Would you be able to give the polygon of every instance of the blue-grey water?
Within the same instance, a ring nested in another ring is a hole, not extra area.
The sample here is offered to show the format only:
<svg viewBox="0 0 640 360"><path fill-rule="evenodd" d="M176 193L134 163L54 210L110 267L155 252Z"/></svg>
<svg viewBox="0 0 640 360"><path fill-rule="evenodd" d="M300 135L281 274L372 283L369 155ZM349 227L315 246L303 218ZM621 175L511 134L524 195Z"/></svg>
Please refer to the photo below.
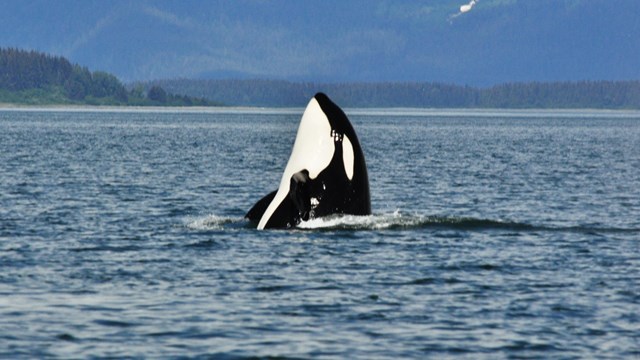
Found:
<svg viewBox="0 0 640 360"><path fill-rule="evenodd" d="M302 110L166 111L0 110L0 358L203 357L235 359L258 357L364 359L387 358L586 358L640 358L640 112L446 111L348 111L368 160L373 216L318 219L297 230L256 231L242 217L255 201L276 188L289 155Z"/></svg>

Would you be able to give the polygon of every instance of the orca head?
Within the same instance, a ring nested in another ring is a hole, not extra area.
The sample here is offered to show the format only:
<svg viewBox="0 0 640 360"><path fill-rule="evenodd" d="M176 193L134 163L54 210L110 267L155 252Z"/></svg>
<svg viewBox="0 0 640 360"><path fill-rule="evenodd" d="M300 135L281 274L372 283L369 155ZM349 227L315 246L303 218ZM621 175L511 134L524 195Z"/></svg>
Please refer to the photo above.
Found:
<svg viewBox="0 0 640 360"><path fill-rule="evenodd" d="M310 219L335 214L370 215L370 201L368 177L364 156L357 137L345 113L323 93L318 93L310 101L303 114L290 157L282 176L278 190L269 194L255 204L245 217L258 222L257 229L291 227Z"/></svg>

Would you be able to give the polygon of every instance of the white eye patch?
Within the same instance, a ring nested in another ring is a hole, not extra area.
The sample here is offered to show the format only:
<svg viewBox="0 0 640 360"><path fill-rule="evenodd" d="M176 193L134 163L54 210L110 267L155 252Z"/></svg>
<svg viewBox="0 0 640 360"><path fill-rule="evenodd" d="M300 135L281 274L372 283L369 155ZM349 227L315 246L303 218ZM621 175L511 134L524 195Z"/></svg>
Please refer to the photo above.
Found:
<svg viewBox="0 0 640 360"><path fill-rule="evenodd" d="M353 180L354 168L354 154L353 147L348 137L344 134L342 143L343 157L343 162L346 174L349 180Z"/></svg>

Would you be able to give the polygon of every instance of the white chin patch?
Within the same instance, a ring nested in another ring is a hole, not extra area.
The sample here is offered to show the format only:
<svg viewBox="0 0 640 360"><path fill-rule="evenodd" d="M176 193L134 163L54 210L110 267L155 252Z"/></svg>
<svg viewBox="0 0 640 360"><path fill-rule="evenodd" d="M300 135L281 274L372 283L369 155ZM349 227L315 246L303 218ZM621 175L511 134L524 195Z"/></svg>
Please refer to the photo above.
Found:
<svg viewBox="0 0 640 360"><path fill-rule="evenodd" d="M354 168L354 154L353 147L348 137L345 135L342 142L343 158L343 162L346 174L349 180L353 180Z"/></svg>

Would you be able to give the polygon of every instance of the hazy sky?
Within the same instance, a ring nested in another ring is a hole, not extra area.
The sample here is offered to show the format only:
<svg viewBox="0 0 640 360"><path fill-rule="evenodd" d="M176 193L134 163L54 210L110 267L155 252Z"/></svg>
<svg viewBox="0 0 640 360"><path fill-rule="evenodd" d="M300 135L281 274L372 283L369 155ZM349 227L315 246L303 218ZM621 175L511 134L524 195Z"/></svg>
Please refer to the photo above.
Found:
<svg viewBox="0 0 640 360"><path fill-rule="evenodd" d="M328 0L323 1L281 0L176 1L72 0L41 1L1 0L0 25L0 46L26 48L62 55L93 70L110 71L125 81L167 78L270 78L301 81L439 81L459 84L484 85L510 81L609 80L640 79L640 0L480 0L476 1L428 0Z"/></svg>

